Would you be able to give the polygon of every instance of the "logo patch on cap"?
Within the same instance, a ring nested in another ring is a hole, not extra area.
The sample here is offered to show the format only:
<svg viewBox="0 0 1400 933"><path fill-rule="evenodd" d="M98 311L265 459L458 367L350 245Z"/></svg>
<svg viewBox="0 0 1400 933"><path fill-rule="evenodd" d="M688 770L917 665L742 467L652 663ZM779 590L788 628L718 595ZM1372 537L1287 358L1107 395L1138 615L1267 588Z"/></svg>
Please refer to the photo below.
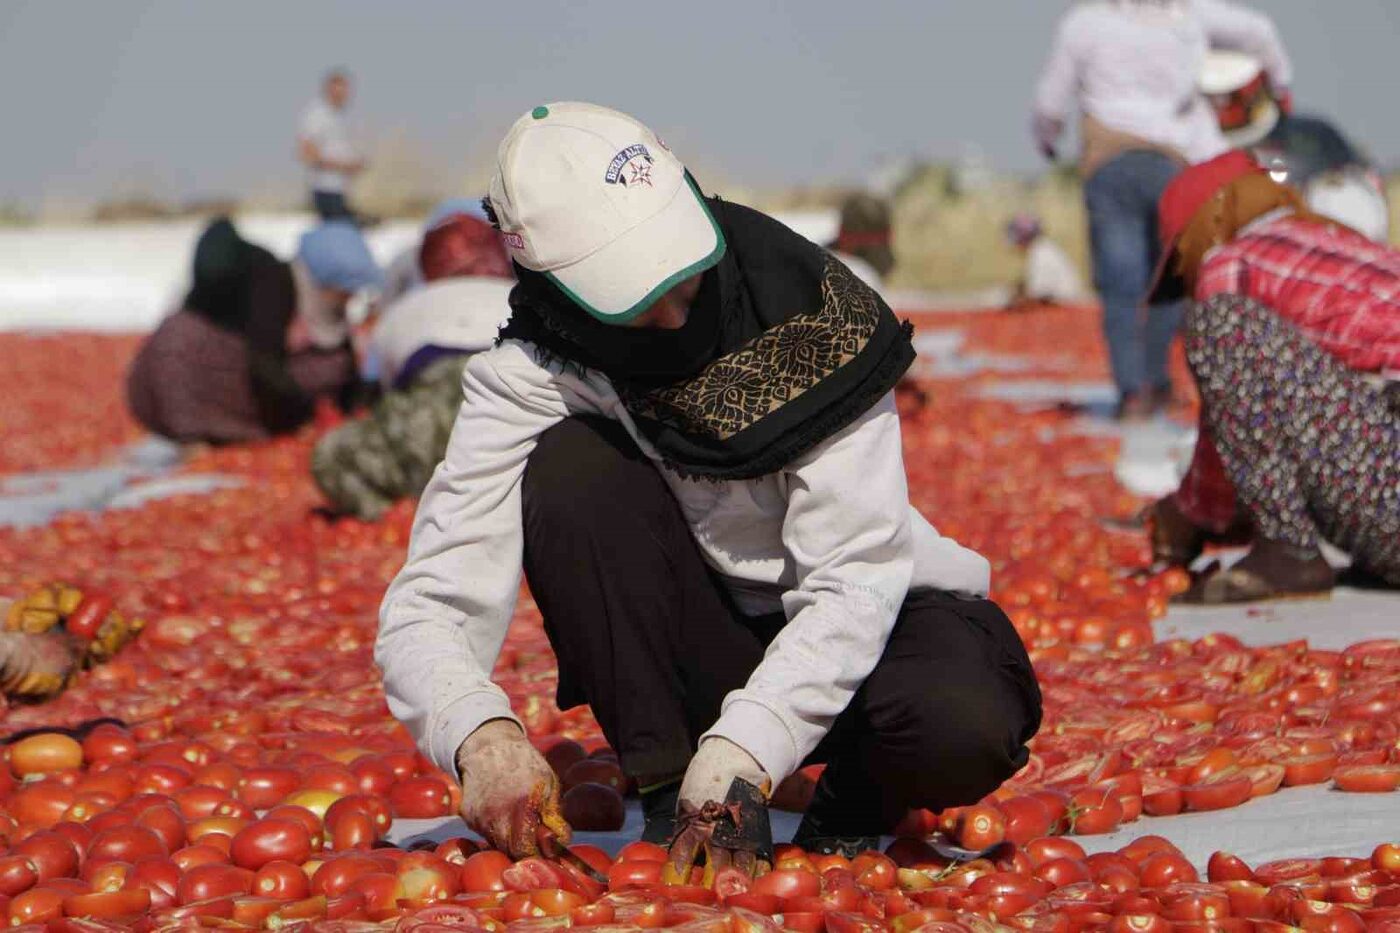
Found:
<svg viewBox="0 0 1400 933"><path fill-rule="evenodd" d="M611 161L605 174L605 182L609 184L620 184L625 186L644 184L652 187L651 172L654 159L645 145L639 143L627 147L616 154Z"/></svg>
<svg viewBox="0 0 1400 933"><path fill-rule="evenodd" d="M506 244L511 248L518 250L524 250L525 246L525 242L523 236L518 233L501 231L501 235Z"/></svg>

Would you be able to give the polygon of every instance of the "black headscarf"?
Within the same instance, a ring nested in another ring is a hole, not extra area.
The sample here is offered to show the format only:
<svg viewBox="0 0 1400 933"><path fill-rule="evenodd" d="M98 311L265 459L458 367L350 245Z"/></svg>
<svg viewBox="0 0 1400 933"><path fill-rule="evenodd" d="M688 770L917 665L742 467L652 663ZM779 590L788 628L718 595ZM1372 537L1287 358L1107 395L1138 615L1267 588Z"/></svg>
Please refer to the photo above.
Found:
<svg viewBox="0 0 1400 933"><path fill-rule="evenodd" d="M726 480L746 479L773 473L856 420L892 388L913 361L912 325L899 322L881 298L825 250L757 211L713 198L705 201L728 244L718 264L705 273L685 326L675 330L624 327L597 322L543 275L517 266L519 282L509 298L513 313L501 336L533 343L545 357L603 372L611 380L643 436L656 448L667 467L681 475Z"/></svg>
<svg viewBox="0 0 1400 933"><path fill-rule="evenodd" d="M196 242L192 266L192 286L185 299L184 307L227 329L243 332L249 329L257 312L255 288L260 276L281 274L290 286L290 274L285 265L267 250L244 239L227 217L220 217L211 222Z"/></svg>

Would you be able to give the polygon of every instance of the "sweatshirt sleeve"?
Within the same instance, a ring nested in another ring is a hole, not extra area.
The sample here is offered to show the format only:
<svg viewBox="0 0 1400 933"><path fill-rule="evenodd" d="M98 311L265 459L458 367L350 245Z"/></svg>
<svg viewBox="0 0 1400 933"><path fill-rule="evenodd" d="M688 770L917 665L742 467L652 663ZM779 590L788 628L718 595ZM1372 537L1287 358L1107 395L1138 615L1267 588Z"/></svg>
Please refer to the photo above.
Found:
<svg viewBox="0 0 1400 933"><path fill-rule="evenodd" d="M1069 117L1080 77L1079 47L1084 18L1073 9L1060 23L1052 43L1050 54L1042 71L1034 95L1033 118L1039 121L1051 121L1061 124Z"/></svg>
<svg viewBox="0 0 1400 933"><path fill-rule="evenodd" d="M796 770L831 727L879 660L906 595L913 569L911 522L898 416L891 393L851 425L785 469L788 503L781 536L796 571L797 584L782 597L788 620L743 688L728 695L710 735L722 736L740 745L758 760L775 784Z"/></svg>
<svg viewBox="0 0 1400 933"><path fill-rule="evenodd" d="M1197 9L1211 45L1246 52L1258 58L1274 86L1281 89L1290 87L1293 79L1293 66L1272 18L1266 14L1226 0L1197 0Z"/></svg>
<svg viewBox="0 0 1400 933"><path fill-rule="evenodd" d="M510 342L473 358L463 374L463 399L445 455L420 499L405 565L390 585L382 604L375 652L391 713L409 729L423 753L447 773L456 774L455 754L462 741L484 721L499 718L515 719L505 693L489 679L516 605L522 570L521 479L539 435L569 414L590 409L579 394L566 392L553 372L535 363L524 346Z"/></svg>

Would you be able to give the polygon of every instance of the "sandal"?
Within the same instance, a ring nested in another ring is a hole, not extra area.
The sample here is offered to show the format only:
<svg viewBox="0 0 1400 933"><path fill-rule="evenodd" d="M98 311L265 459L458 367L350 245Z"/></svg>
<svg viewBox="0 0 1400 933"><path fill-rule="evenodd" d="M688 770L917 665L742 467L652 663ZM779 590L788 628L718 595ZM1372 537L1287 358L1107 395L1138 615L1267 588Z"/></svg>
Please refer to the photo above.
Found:
<svg viewBox="0 0 1400 933"><path fill-rule="evenodd" d="M1286 545L1260 540L1244 559L1232 567L1225 569L1214 563L1199 575L1187 591L1174 598L1173 602L1188 605L1215 606L1274 600L1309 599L1328 599L1335 583L1335 573L1318 552L1300 552Z"/></svg>
<svg viewBox="0 0 1400 933"><path fill-rule="evenodd" d="M1139 517L1148 534L1154 563L1172 566L1188 566L1202 553L1207 542L1207 533L1189 520L1177 507L1172 496L1166 496L1144 509Z"/></svg>

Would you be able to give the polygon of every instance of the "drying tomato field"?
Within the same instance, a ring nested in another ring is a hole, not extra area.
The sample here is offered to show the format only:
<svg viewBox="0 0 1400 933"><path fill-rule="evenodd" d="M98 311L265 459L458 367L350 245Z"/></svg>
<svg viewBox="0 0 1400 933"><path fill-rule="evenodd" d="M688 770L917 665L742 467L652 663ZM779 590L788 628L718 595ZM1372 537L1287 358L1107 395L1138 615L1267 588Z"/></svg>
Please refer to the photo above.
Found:
<svg viewBox="0 0 1400 933"><path fill-rule="evenodd" d="M1159 641L1151 625L1188 581L1183 573L1150 574L1144 537L1105 529L1103 518L1131 516L1143 504L1113 480L1114 438L1075 433L1065 411L1026 412L975 393L995 372L923 380L924 406L904 405L910 494L936 526L994 561L994 591L1029 647L1044 691L1046 718L1028 766L988 800L955 811L910 813L889 849L848 859L780 847L773 870L747 886L662 885L660 848L635 842L614 855L587 845L575 850L609 879L606 887L566 863L510 860L465 838L403 849L384 842L394 820L451 817L460 791L420 755L387 710L371 658L379 597L402 559L413 511L405 502L375 525L323 516L306 468L315 431L260 447L193 451L179 470L235 475L243 485L106 512L66 514L39 528L0 528L0 596L19 597L61 580L145 623L138 638L50 703L12 706L0 713L5 759L0 771L0 910L12 929L550 930L661 927L713 933L989 930L1400 930L1400 826L1376 825L1375 838L1349 856L1248 864L1224 852L1197 866L1156 833L1176 813L1229 810L1299 784L1382 794L1400 788L1400 638L1323 651L1303 642L1251 647L1230 636ZM1 423L0 475L100 463L140 435L122 409L122 378L134 337L0 335L0 362L9 376ZM534 605L524 592L496 674L531 736L560 773L576 829L619 829L627 783L587 709L557 709L555 663ZM959 327L976 350L1044 361L1017 377L1098 378L1103 374L1093 315L1063 308L1018 315L922 315L919 326ZM1087 854L1080 840L1129 826L1142 832L1119 851ZM987 857L954 865L922 840L938 831ZM783 803L799 807L814 775L807 771L780 790Z"/></svg>

